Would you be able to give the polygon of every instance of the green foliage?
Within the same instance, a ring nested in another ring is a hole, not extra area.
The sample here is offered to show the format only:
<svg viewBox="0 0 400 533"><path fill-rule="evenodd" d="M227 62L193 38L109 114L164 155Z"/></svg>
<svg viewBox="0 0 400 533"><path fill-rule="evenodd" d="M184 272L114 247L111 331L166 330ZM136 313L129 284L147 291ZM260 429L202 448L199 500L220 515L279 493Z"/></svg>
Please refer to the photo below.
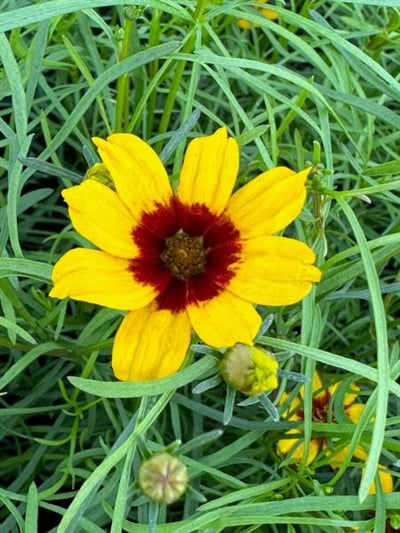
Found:
<svg viewBox="0 0 400 533"><path fill-rule="evenodd" d="M281 0L267 4L280 15L277 21L267 20L245 0L76 0L18 1L3 1L0 19L0 354L0 443L0 518L2 533L22 531L172 533L335 531L384 532L399 505L399 354L400 302L399 141L400 137L398 63L400 16L397 1ZM161 155L174 182L177 178L188 139L213 131L224 124L241 145L241 167L238 186L275 164L300 169L310 162L315 165L307 204L298 220L286 231L314 247L324 279L302 303L284 308L259 308L269 325L256 341L276 354L282 370L279 389L259 403L244 402L218 378L219 352L195 343L190 352L195 361L170 378L141 384L115 382L110 366L110 351L122 313L83 303L49 298L52 265L65 250L85 242L72 228L59 191L79 181L98 157L89 138L117 131L132 132L147 140ZM294 465L278 455L275 443L298 424L286 418L286 409L298 393L301 382L306 383L304 399L304 435L306 443L317 434L332 449L363 445L369 452L365 464L348 455L338 471L332 470L324 453L312 465ZM135 478L142 458L171 446L189 468L189 488L182 500L168 507L154 505L140 492ZM321 425L312 420L312 376L317 369L327 383L341 382L334 408L337 417ZM366 406L356 426L342 412L346 387L355 382L361 387L360 399ZM367 494L381 463L393 474L395 493L385 495L378 484L376 497ZM238 27L237 18L245 18L253 24L248 31Z"/></svg>

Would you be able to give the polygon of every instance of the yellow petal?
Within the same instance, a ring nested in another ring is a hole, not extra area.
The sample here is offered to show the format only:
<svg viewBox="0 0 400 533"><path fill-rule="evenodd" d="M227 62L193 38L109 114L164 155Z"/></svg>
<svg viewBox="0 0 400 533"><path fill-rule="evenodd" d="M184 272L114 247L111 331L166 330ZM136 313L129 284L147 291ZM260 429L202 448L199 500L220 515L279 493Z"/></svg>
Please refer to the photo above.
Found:
<svg viewBox="0 0 400 533"><path fill-rule="evenodd" d="M132 232L134 225L134 219L117 194L106 186L89 178L81 184L64 190L62 194L69 207L69 213L73 226L79 233L98 247L112 255L124 258L134 258L137 254L137 248L133 241Z"/></svg>
<svg viewBox="0 0 400 533"><path fill-rule="evenodd" d="M354 423L358 423L358 422L365 407L365 405L361 403L355 403L345 407L345 412L349 419Z"/></svg>
<svg viewBox="0 0 400 533"><path fill-rule="evenodd" d="M283 455L289 455L292 460L297 462L304 461L305 453L305 445L303 441L300 441L301 436L300 438L286 439L282 439L277 443L278 451ZM311 464L314 460L319 452L320 444L318 439L311 439L308 450L308 455L306 461L305 461L307 465ZM293 429L286 432L286 435L293 433L294 434L299 434L297 430Z"/></svg>
<svg viewBox="0 0 400 533"><path fill-rule="evenodd" d="M350 392L345 393L344 398L344 405L346 408L352 405L356 400L357 399L360 388L359 386L353 383L350 386Z"/></svg>
<svg viewBox="0 0 400 533"><path fill-rule="evenodd" d="M393 479L391 474L387 471L383 465L378 465L378 469L377 473L384 493L389 493L393 492ZM339 468L348 455L348 445L345 448L332 456L332 463L330 463L332 468ZM354 452L354 456L364 462L368 459L368 455L362 446L357 446ZM374 481L369 488L369 494L376 494L376 486Z"/></svg>
<svg viewBox="0 0 400 533"><path fill-rule="evenodd" d="M165 168L155 151L145 142L138 137L130 134L117 133L109 136L106 140L98 138L92 138L104 163L111 174L119 196L138 222L143 211L148 212L154 211L156 204L167 205L172 197L172 191Z"/></svg>
<svg viewBox="0 0 400 533"><path fill-rule="evenodd" d="M126 310L135 309L145 306L156 297L154 289L150 286L141 284L135 280L132 274L128 269L129 260L114 257L104 252L90 249L76 248L65 253L54 267L52 275L54 286L50 293L50 297L61 298L69 297L73 299L117 309Z"/></svg>
<svg viewBox="0 0 400 533"><path fill-rule="evenodd" d="M262 15L270 20L275 20L279 18L279 14L269 9L260 9L260 12Z"/></svg>
<svg viewBox="0 0 400 533"><path fill-rule="evenodd" d="M241 18L237 20L237 22L238 26L243 29L250 29L252 26L252 24L247 20ZM255 26L257 26L256 24Z"/></svg>
<svg viewBox="0 0 400 533"><path fill-rule="evenodd" d="M277 306L292 304L301 300L312 289L312 283L320 280L321 271L312 265L315 259L315 255L307 245L297 240L281 237L258 237L243 241L242 262L235 265L235 276L231 279L228 288L237 295L242 298L255 303L264 305Z"/></svg>
<svg viewBox="0 0 400 533"><path fill-rule="evenodd" d="M319 374L316 370L313 375L312 382L312 390L314 398L317 398L322 395L325 396L326 392L323 388L323 384Z"/></svg>
<svg viewBox="0 0 400 533"><path fill-rule="evenodd" d="M363 447L359 445L358 445L355 450L354 452L354 456L359 459L365 462L367 460L368 456ZM348 451L347 447L343 450L347 452Z"/></svg>
<svg viewBox="0 0 400 533"><path fill-rule="evenodd" d="M330 460L330 466L335 469L340 467L347 458L349 451L349 446L345 446L345 447L338 451L331 453L327 454ZM354 456L364 462L367 460L367 454L362 446L358 445L354 451Z"/></svg>
<svg viewBox="0 0 400 533"><path fill-rule="evenodd" d="M330 465L332 469L336 469L340 467L341 465L345 460L348 454L348 446L347 446L342 449L338 451L331 452L327 452L327 456L329 460L329 465Z"/></svg>
<svg viewBox="0 0 400 533"><path fill-rule="evenodd" d="M220 214L226 207L235 183L239 166L239 149L236 139L228 137L226 128L220 128L213 135L194 139L189 143L181 171L177 195L181 202L188 205L197 203L204 204L215 214Z"/></svg>
<svg viewBox="0 0 400 533"><path fill-rule="evenodd" d="M191 323L196 332L205 344L215 347L223 347L232 346L236 343L241 343L252 345L252 341L258 330L261 324L261 318L255 310L252 305L240 299L228 292L224 291L212 299L194 304L189 305L187 309Z"/></svg>
<svg viewBox="0 0 400 533"><path fill-rule="evenodd" d="M384 469L383 465L378 465L378 470L377 474L379 477L379 479L383 493L392 493L394 488L393 483L393 478L391 474ZM376 494L376 485L374 481L369 488L369 494Z"/></svg>
<svg viewBox="0 0 400 533"><path fill-rule="evenodd" d="M290 421L299 421L304 419L304 417L298 414L300 410L303 406L303 401L299 396L295 396L287 409L282 413L282 417ZM283 405L287 400L290 394L284 392L281 397L279 405Z"/></svg>
<svg viewBox="0 0 400 533"><path fill-rule="evenodd" d="M297 445L302 437L303 437L303 433L296 429L291 429L286 432L285 435L294 435L294 438L285 438L278 440L277 445L278 452L282 455L288 455L291 450Z"/></svg>
<svg viewBox="0 0 400 533"><path fill-rule="evenodd" d="M296 218L302 209L306 196L305 182L310 169L308 168L298 173L284 167L276 167L260 175L233 194L228 204L227 211L228 216L239 230L243 237L247 238L264 235L272 235L284 228Z"/></svg>
<svg viewBox="0 0 400 533"><path fill-rule="evenodd" d="M119 328L115 338L112 356L112 364L115 375L118 379L125 381L143 381L165 377L177 372L182 365L190 343L191 329L189 320L185 312L175 314L165 310L158 311L155 306L152 304L144 308L128 313Z"/></svg>
<svg viewBox="0 0 400 533"><path fill-rule="evenodd" d="M286 416L288 420L293 421L299 421L304 419L304 412L299 414L299 413L303 408L303 403L302 399L298 396L295 396L291 403L289 408L286 412L285 416Z"/></svg>

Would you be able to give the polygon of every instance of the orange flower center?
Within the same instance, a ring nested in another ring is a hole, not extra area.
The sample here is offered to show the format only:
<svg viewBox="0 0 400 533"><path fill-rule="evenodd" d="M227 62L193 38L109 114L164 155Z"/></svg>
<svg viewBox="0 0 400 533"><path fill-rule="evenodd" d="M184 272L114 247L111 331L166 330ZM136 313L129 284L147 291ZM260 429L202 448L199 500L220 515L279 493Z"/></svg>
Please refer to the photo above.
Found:
<svg viewBox="0 0 400 533"><path fill-rule="evenodd" d="M161 257L173 276L184 281L188 279L203 272L206 264L206 256L209 251L204 249L203 241L203 237L199 236L191 237L181 230L165 241L165 248L161 255Z"/></svg>

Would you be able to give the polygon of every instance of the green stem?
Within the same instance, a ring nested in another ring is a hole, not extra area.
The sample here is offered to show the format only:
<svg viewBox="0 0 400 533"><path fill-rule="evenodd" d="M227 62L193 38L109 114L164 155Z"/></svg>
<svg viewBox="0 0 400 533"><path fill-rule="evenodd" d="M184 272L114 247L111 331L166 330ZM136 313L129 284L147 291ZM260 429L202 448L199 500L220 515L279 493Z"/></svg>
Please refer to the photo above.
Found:
<svg viewBox="0 0 400 533"><path fill-rule="evenodd" d="M200 19L204 11L207 4L208 0L198 0L196 8L194 15L194 19L197 21Z"/></svg>
<svg viewBox="0 0 400 533"><path fill-rule="evenodd" d="M187 61L181 61L177 66L165 104L159 128L159 134L162 134L166 132L169 124L174 105L181 81L182 76L186 66ZM193 51L193 45L195 41L194 27L182 49L182 54L186 54ZM156 152L161 150L162 141L159 141L156 146Z"/></svg>
<svg viewBox="0 0 400 533"><path fill-rule="evenodd" d="M174 77L165 103L164 110L160 123L159 130L159 134L163 134L167 131L177 94L186 65L187 61L182 61L177 65ZM193 17L193 23L188 35L188 37L182 48L182 53L187 54L192 52L195 41L196 33L196 27L202 16L208 0L198 0ZM156 146L156 150L161 150L161 141Z"/></svg>
<svg viewBox="0 0 400 533"><path fill-rule="evenodd" d="M123 131L123 124L127 125L129 121L129 83L130 81L129 74L126 73L119 78L117 84L117 94L114 131L117 132ZM133 20L127 17L126 16L124 26L124 34L119 59L121 61L129 56L130 52L131 33L134 27Z"/></svg>
<svg viewBox="0 0 400 533"><path fill-rule="evenodd" d="M153 47L160 43L160 39L159 29L160 25L161 11L157 9L153 10L149 39L149 47ZM150 135L153 130L154 118L155 108L156 110L157 92L155 87L151 92L148 100L147 115L147 135ZM160 68L159 64L159 60L152 60L148 66L149 78L151 81L156 75Z"/></svg>

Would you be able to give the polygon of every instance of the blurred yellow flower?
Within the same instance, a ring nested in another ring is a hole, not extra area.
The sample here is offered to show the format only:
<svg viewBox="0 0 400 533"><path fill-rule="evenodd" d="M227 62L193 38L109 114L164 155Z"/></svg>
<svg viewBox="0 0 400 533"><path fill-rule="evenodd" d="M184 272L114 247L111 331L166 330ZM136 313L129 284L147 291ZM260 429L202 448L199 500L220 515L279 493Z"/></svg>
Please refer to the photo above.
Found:
<svg viewBox="0 0 400 533"><path fill-rule="evenodd" d="M325 389L319 375L316 371L312 383L313 396L312 401L312 422L328 422L328 414L331 407L331 401L340 383L335 384ZM287 455L295 462L301 462L305 456L305 445L303 439L303 434L301 430L293 429L284 434L290 438L285 438L278 441L277 448L281 455ZM310 441L307 457L305 461L307 465L312 464L319 452L325 451L329 459L330 466L334 469L339 468L348 454L348 446L337 452L331 452L327 447L327 439L313 437ZM356 403L359 387L352 384L352 392L344 394L344 410L350 421L357 424L364 408L364 404ZM304 421L303 401L304 393L304 387L300 388L300 397L295 397L287 411L289 421ZM386 471L383 466L379 465L378 474L383 492L393 492L393 479L390 473ZM367 458L367 454L362 446L358 446L353 453L355 457L365 462ZM376 490L374 482L369 489L370 494L375 494ZM285 392L280 403L285 403L288 396ZM331 422L335 422L334 413Z"/></svg>
<svg viewBox="0 0 400 533"><path fill-rule="evenodd" d="M261 318L251 303L278 306L292 304L301 300L321 277L321 271L314 266L315 254L306 244L293 239L274 235L294 220L300 212L306 197L306 180L310 169L296 173L283 166L266 171L232 194L239 167L239 147L235 139L228 137L226 128L221 128L212 135L195 139L189 143L181 171L177 195L173 192L166 170L154 150L140 138L130 134L112 134L107 140L93 138L104 164L111 176L116 191L95 179L86 179L80 185L64 190L62 194L68 205L72 223L78 232L101 250L78 248L68 251L53 268L53 288L49 296L74 299L128 311L115 337L112 358L113 372L120 380L137 381L165 377L179 370L187 353L193 328L204 343L214 347L231 346L238 342L250 345L261 324Z"/></svg>
<svg viewBox="0 0 400 533"><path fill-rule="evenodd" d="M271 20L275 20L278 19L279 15L277 13L272 10L264 8L259 7L255 5L256 9L265 17ZM253 26L257 27L260 25L253 25L248 21L244 19L240 18L237 22L240 28L244 29L248 29L252 27ZM269 0L255 0L256 2L264 4L269 2Z"/></svg>

